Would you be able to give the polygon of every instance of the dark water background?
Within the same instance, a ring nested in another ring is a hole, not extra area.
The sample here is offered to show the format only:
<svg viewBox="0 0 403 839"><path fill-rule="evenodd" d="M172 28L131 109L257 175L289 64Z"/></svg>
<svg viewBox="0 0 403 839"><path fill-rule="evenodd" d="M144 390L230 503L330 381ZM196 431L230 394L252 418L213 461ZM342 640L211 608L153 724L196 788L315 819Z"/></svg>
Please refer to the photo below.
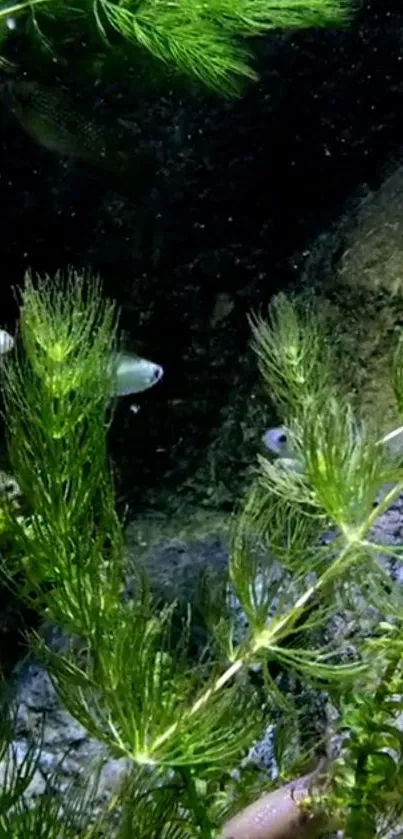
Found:
<svg viewBox="0 0 403 839"><path fill-rule="evenodd" d="M253 454L259 438L244 433L253 422L253 410L244 410L257 384L256 370L248 349L249 332L246 317L251 308L266 305L274 291L293 283L316 236L338 216L346 199L363 184L374 189L401 157L403 130L403 6L391 0L363 3L349 31L313 31L279 34L255 43L261 79L240 101L228 102L209 95L150 94L135 98L124 82L87 92L112 119L127 115L142 131L142 142L154 149L162 161L153 194L138 208L120 191L112 191L110 181L59 159L34 143L2 107L0 114L0 189L1 325L12 329L17 312L11 288L22 283L25 269L51 273L68 265L101 273L106 289L123 309L121 323L133 349L165 366L164 382L135 400L142 407L136 418L129 410L130 400L121 400L111 434L111 450L117 470L120 495L135 507L159 502L161 487L173 498L186 484L203 499L208 489L203 467L210 448L221 435L223 450L219 452L221 491L214 496L217 506L230 507L237 484L233 479ZM162 239L158 258L152 256L145 222L157 212L162 216ZM210 325L217 294L227 292L234 303L231 313L215 328Z"/></svg>

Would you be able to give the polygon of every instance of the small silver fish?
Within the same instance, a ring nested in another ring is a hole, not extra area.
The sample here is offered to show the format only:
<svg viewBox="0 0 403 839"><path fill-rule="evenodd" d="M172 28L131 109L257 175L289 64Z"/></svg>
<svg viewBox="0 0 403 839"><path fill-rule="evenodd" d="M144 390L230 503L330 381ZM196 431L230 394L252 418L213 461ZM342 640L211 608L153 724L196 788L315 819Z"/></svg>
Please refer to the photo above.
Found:
<svg viewBox="0 0 403 839"><path fill-rule="evenodd" d="M14 339L5 329L0 329L0 355L4 354L8 352L13 348L14 344Z"/></svg>
<svg viewBox="0 0 403 839"><path fill-rule="evenodd" d="M163 376L163 368L159 365L153 362L130 353L122 352L116 354L114 362L116 365L116 370L114 376L114 383L112 391L112 396L118 397L142 392L156 384Z"/></svg>
<svg viewBox="0 0 403 839"><path fill-rule="evenodd" d="M268 429L263 436L263 442L267 449L273 454L280 457L292 457L292 449L290 442L288 429L284 426L270 428Z"/></svg>
<svg viewBox="0 0 403 839"><path fill-rule="evenodd" d="M294 450L290 437L289 430L284 426L274 427L268 429L263 436L262 440L266 448L275 456L278 466L288 472L303 473L303 465L300 457Z"/></svg>
<svg viewBox="0 0 403 839"><path fill-rule="evenodd" d="M112 359L112 363L115 369L113 374L114 382L112 389L111 396L117 397L139 393L144 391L156 384L162 377L164 372L162 366L133 354L125 352L115 353ZM15 340L5 329L0 329L0 356L10 351L14 346Z"/></svg>
<svg viewBox="0 0 403 839"><path fill-rule="evenodd" d="M262 440L266 448L277 458L289 466L292 464L297 471L301 471L302 466L301 459L296 453L292 445L289 432L286 426L269 428L264 434ZM377 441L376 445L385 447L391 457L398 457L402 455L403 451L403 426L400 426L385 435Z"/></svg>

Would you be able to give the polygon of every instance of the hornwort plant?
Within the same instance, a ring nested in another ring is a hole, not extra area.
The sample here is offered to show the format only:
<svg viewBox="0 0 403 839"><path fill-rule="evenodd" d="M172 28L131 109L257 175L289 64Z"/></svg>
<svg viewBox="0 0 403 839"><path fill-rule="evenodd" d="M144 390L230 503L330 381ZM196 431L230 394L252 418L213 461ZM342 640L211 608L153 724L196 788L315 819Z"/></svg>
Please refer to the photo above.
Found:
<svg viewBox="0 0 403 839"><path fill-rule="evenodd" d="M134 597L123 597L125 583L124 536L115 509L112 473L108 463L106 437L113 411L111 351L117 344L117 317L114 305L104 299L99 281L70 272L66 278L25 279L15 349L2 358L2 378L9 459L30 513L23 518L5 503L4 516L15 548L2 554L3 573L11 586L24 581L23 597L72 639L65 649L56 652L39 633L31 636L32 649L46 663L63 706L115 756L128 758L132 768L115 797L96 820L88 818L98 781L95 772L89 787L64 792L62 804L50 792L28 805L24 795L38 763L40 744L20 763L12 743L12 703L5 696L2 733L3 774L0 795L0 829L6 837L115 837L142 839L286 839L324 835L337 828L351 839L382 837L399 824L403 807L402 741L402 592L378 560L381 553L400 561L401 549L379 545L371 537L372 526L403 490L403 470L399 456L368 422L358 420L334 376L331 347L315 299L276 296L267 319L251 317L254 347L263 379L282 416L291 438L294 461L260 456L254 480L234 519L227 578L212 593L210 585L201 586L212 641L196 662L188 659L186 621L179 641L171 630L176 604L155 604L141 567ZM309 766L295 760L299 732L290 723L291 700L283 695L270 667L274 663L328 694L337 712L338 749L319 772L299 777ZM282 712L287 722L287 739L275 741L281 781L289 777L297 779L277 789L241 761L254 741ZM401 342L394 356L394 380L399 407L403 405ZM264 703L249 674L259 664L264 682ZM236 599L248 621L241 632L233 611Z"/></svg>
<svg viewBox="0 0 403 839"><path fill-rule="evenodd" d="M131 73L138 76L142 64L150 77L157 71L160 78L167 72L200 82L208 89L225 96L239 96L247 81L259 78L252 65L253 54L246 44L248 38L261 36L273 30L346 25L352 17L353 7L351 0L226 0L209 0L203 3L192 0L162 0L158 4L145 0L97 0L89 4L81 0L12 0L0 3L0 45L5 53L0 58L0 67L9 72L18 69L8 57L14 40L20 48L25 41L32 45L43 61L50 58L71 69L86 61L93 64L92 75L98 80L107 59L120 63L124 78ZM80 52L75 48L78 42L85 48Z"/></svg>

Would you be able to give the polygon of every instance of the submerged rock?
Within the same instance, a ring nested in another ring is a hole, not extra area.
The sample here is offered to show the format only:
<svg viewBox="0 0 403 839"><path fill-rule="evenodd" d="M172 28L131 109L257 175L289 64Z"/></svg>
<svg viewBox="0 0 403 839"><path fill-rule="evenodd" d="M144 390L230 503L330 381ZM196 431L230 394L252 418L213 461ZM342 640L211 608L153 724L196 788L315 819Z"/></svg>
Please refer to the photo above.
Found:
<svg viewBox="0 0 403 839"><path fill-rule="evenodd" d="M398 333L403 322L403 221L401 213L403 194L403 167L399 166L381 185L378 190L366 193L349 202L344 213L334 226L316 241L303 273L301 286L316 289L322 297L321 304L329 325L329 334L338 363L337 367L340 380L347 388L357 408L376 425L381 434L388 433L401 422L392 385L392 360L397 344Z"/></svg>

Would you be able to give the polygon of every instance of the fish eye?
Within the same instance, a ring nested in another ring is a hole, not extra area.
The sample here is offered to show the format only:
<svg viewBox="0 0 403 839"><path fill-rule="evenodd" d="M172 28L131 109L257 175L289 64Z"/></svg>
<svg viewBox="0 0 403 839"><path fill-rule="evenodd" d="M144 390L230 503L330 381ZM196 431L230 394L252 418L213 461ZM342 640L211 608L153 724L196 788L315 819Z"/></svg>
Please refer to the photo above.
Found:
<svg viewBox="0 0 403 839"><path fill-rule="evenodd" d="M281 432L278 436L278 442L281 443L286 443L287 441L287 436L285 432Z"/></svg>

